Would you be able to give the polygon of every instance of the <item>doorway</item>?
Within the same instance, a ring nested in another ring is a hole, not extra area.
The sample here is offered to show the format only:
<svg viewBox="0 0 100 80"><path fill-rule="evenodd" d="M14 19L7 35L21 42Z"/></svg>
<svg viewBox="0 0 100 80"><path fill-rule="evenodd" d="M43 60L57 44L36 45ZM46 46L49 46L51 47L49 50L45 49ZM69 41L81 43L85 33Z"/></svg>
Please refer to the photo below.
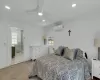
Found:
<svg viewBox="0 0 100 80"><path fill-rule="evenodd" d="M12 65L15 64L19 63L24 61L24 46L23 35L24 31L19 28L13 27L11 27L11 55L12 61Z"/></svg>

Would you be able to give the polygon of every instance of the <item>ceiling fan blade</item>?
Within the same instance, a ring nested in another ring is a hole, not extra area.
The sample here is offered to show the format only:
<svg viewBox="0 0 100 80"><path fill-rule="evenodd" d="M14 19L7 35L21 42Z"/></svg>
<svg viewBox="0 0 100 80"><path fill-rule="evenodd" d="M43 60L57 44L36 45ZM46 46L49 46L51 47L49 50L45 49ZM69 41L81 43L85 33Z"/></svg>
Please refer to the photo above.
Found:
<svg viewBox="0 0 100 80"><path fill-rule="evenodd" d="M43 12L44 2L44 0L37 0L39 8L38 7L38 12Z"/></svg>
<svg viewBox="0 0 100 80"><path fill-rule="evenodd" d="M44 15L43 15L46 20L47 18L47 20L51 22L49 23L52 23L58 20L59 19L57 19L50 14L48 12L44 11Z"/></svg>
<svg viewBox="0 0 100 80"><path fill-rule="evenodd" d="M37 9L33 9L31 10L27 10L26 12L28 13L33 12L37 12Z"/></svg>
<svg viewBox="0 0 100 80"><path fill-rule="evenodd" d="M46 12L48 11L43 11L43 14L47 16L51 16L50 13Z"/></svg>
<svg viewBox="0 0 100 80"><path fill-rule="evenodd" d="M39 0L37 0L37 5L35 9L27 10L26 12L30 13L31 11L31 13L36 12L38 13L39 7Z"/></svg>

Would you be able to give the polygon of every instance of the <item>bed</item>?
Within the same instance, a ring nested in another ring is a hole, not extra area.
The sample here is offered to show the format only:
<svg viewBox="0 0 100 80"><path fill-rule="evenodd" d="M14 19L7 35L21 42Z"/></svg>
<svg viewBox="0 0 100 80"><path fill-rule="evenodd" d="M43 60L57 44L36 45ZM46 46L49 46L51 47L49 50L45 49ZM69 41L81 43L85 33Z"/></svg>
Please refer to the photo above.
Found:
<svg viewBox="0 0 100 80"><path fill-rule="evenodd" d="M86 59L81 57L82 58L78 58L74 60L70 60L65 58L64 57L53 54L48 54L50 55L46 55L37 59L35 62L34 67L33 65L33 69L31 73L31 76L37 76L41 78L43 80L90 80L91 78L89 70L88 63Z"/></svg>

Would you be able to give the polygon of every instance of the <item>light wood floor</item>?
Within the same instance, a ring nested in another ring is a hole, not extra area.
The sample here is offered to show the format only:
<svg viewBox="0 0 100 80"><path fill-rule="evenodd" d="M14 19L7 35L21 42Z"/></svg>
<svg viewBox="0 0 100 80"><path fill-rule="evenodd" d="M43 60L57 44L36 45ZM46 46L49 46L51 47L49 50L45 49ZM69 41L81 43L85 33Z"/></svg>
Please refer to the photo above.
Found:
<svg viewBox="0 0 100 80"><path fill-rule="evenodd" d="M32 62L23 62L25 63L18 64L7 68L3 69L0 70L0 80L29 80L28 77L30 69L31 71L32 66ZM37 79L33 78L35 79L30 79L33 80L39 80Z"/></svg>

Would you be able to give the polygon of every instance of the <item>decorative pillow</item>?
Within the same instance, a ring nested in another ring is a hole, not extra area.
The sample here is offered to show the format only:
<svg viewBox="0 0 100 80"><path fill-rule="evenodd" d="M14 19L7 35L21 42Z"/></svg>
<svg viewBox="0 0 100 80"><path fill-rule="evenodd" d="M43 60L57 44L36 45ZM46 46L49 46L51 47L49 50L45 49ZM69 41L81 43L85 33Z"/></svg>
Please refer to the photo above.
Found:
<svg viewBox="0 0 100 80"><path fill-rule="evenodd" d="M64 48L65 47L62 46L58 47L58 48L55 52L56 55L61 56L62 56L64 52Z"/></svg>
<svg viewBox="0 0 100 80"><path fill-rule="evenodd" d="M65 51L64 58L71 59L69 60L74 60L75 58L75 49L70 49L66 48Z"/></svg>
<svg viewBox="0 0 100 80"><path fill-rule="evenodd" d="M80 49L76 49L77 52L75 56L76 59L81 58L83 58L83 51Z"/></svg>
<svg viewBox="0 0 100 80"><path fill-rule="evenodd" d="M67 57L67 55L70 49L67 47L65 47L64 50L64 57Z"/></svg>

